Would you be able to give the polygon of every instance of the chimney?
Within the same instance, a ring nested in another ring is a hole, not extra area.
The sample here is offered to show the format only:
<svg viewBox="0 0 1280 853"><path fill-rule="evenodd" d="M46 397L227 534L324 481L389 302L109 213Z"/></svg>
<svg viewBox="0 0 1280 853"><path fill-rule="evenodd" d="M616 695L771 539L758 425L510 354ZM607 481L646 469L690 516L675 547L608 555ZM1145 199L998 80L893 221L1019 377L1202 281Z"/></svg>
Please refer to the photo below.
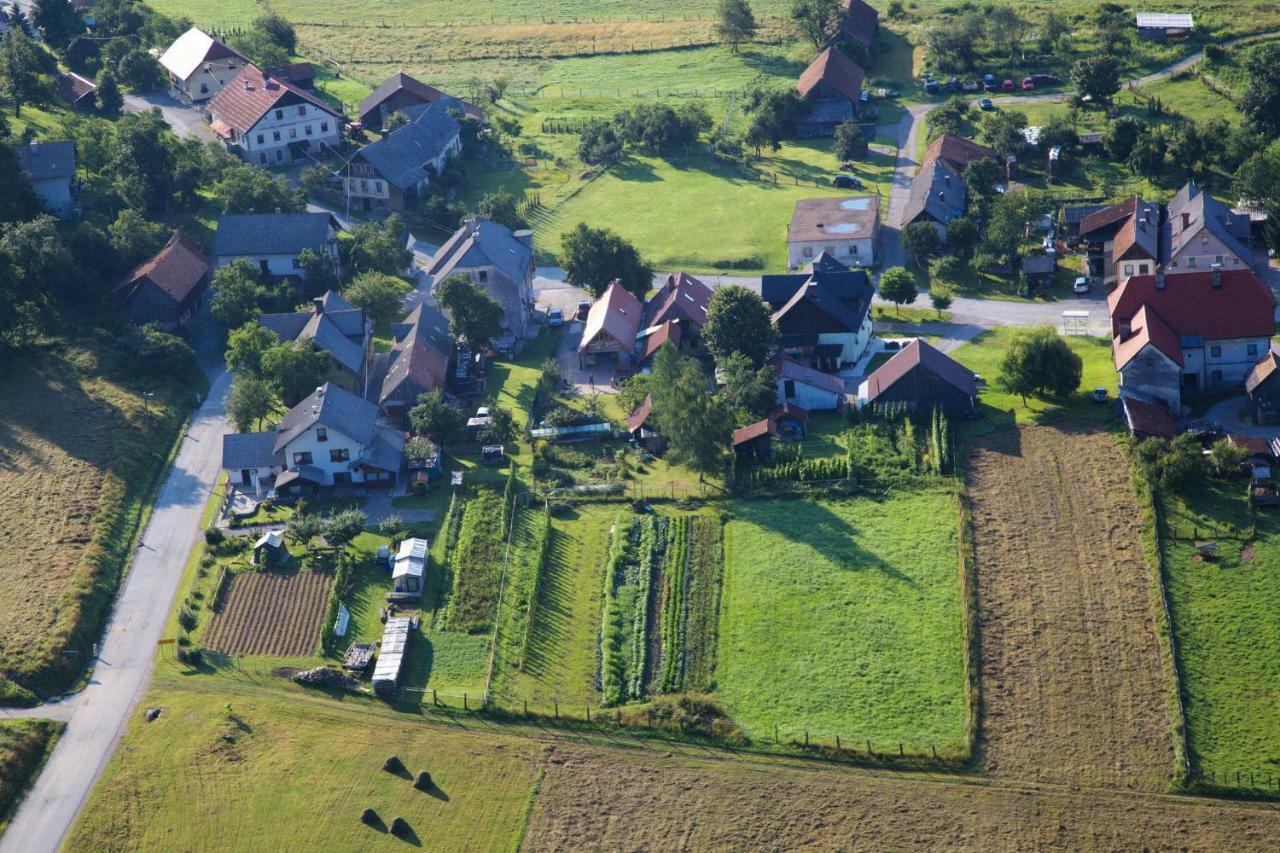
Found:
<svg viewBox="0 0 1280 853"><path fill-rule="evenodd" d="M939 201L945 201L945 191L940 191L939 194Z"/></svg>
<svg viewBox="0 0 1280 853"><path fill-rule="evenodd" d="M324 301L323 297L316 297L312 299L313 307L313 313L318 315L323 313L324 307ZM317 388L317 392L321 389Z"/></svg>
<svg viewBox="0 0 1280 853"><path fill-rule="evenodd" d="M1155 286L1157 290L1164 290L1166 282L1164 272L1160 270L1157 270L1155 280Z"/></svg>
<svg viewBox="0 0 1280 853"><path fill-rule="evenodd" d="M1182 229L1184 230L1188 228L1190 224L1190 213L1184 211L1181 216L1182 218Z"/></svg>
<svg viewBox="0 0 1280 853"><path fill-rule="evenodd" d="M944 177L944 182L946 185L950 185L951 179L951 175L949 174L945 174Z"/></svg>
<svg viewBox="0 0 1280 853"><path fill-rule="evenodd" d="M1212 289L1217 290L1222 290L1222 265L1219 263L1214 263L1211 267L1211 275Z"/></svg>
<svg viewBox="0 0 1280 853"><path fill-rule="evenodd" d="M533 231L528 229L522 229L513 232L513 237L520 242L529 248L533 248Z"/></svg>

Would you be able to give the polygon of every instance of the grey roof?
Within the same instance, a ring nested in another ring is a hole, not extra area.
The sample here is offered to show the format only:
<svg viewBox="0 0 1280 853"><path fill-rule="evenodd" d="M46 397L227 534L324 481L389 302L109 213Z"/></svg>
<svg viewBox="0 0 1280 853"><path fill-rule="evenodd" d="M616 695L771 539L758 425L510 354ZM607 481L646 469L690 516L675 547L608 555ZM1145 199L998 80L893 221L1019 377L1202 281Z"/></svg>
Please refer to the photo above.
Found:
<svg viewBox="0 0 1280 853"><path fill-rule="evenodd" d="M235 470L249 468L266 468L283 464L283 457L275 451L276 432L255 432L223 435L222 468L229 470Z"/></svg>
<svg viewBox="0 0 1280 853"><path fill-rule="evenodd" d="M801 287L811 281L820 283L822 291L831 295L838 300L856 303L868 296L870 289L869 278L865 270L848 268L836 263L826 262L819 266L815 260L815 271L810 273L770 274L762 276L762 298L775 312L791 301Z"/></svg>
<svg viewBox="0 0 1280 853"><path fill-rule="evenodd" d="M321 250L328 239L330 227L336 228L336 222L329 213L265 213L261 214L228 214L219 218L214 243L214 255L221 257L271 255L296 255L305 249Z"/></svg>
<svg viewBox="0 0 1280 853"><path fill-rule="evenodd" d="M809 303L830 319L828 324L817 323L811 316L798 325L789 324L788 331L825 333L842 331L857 332L862 326L870 308L873 291L865 272L860 271L813 273L803 286L796 289L788 301L773 313L771 321L780 326L802 303Z"/></svg>
<svg viewBox="0 0 1280 853"><path fill-rule="evenodd" d="M281 422L275 435L275 450L283 450L291 441L316 424L335 430L367 447L374 438L378 413L378 407L356 395L330 383L326 383L289 411Z"/></svg>
<svg viewBox="0 0 1280 853"><path fill-rule="evenodd" d="M1067 206L1062 209L1062 222L1065 224L1078 224L1082 222L1084 218L1095 212L1105 209L1109 205L1101 204L1094 204L1092 205L1085 205Z"/></svg>
<svg viewBox="0 0 1280 853"><path fill-rule="evenodd" d="M515 237L511 229L483 218L477 217L464 223L437 252L426 270L428 274L441 278L447 276L454 268L492 265L513 281L521 282L533 257L533 248Z"/></svg>
<svg viewBox="0 0 1280 853"><path fill-rule="evenodd" d="M1039 255L1037 256L1030 256L1023 259L1022 266L1023 271L1028 274L1049 274L1053 273L1056 267L1056 257L1051 255Z"/></svg>
<svg viewBox="0 0 1280 853"><path fill-rule="evenodd" d="M446 381L448 365L454 343L447 319L435 309L422 303L402 322L391 327L396 342L387 362L387 368L379 384L378 402L384 405L391 401L407 403L415 400L422 393L444 387Z"/></svg>
<svg viewBox="0 0 1280 853"><path fill-rule="evenodd" d="M329 353L339 365L351 372L357 374L361 372L364 362L364 348L346 336L327 314L313 314L299 335L300 339L312 339L316 347Z"/></svg>
<svg viewBox="0 0 1280 853"><path fill-rule="evenodd" d="M352 157L368 164L391 185L405 191L430 177L429 164L444 154L456 140L460 132L460 126L446 107L451 100L414 107L401 111L411 118L411 122L396 129L380 140L361 149Z"/></svg>
<svg viewBox="0 0 1280 853"><path fill-rule="evenodd" d="M283 341L311 339L317 347L329 353L340 366L357 375L361 373L364 363L366 335L372 331L372 323L363 311L354 307L337 292L328 290L321 299L321 311L295 312L280 314L264 314L259 319L260 325L271 330Z"/></svg>
<svg viewBox="0 0 1280 853"><path fill-rule="evenodd" d="M1235 213L1191 182L1177 192L1167 206L1168 216L1162 235L1162 240L1165 250L1161 257L1166 261L1187 245L1202 229L1206 229L1220 240L1235 254L1247 263L1251 260L1252 254L1245 244L1250 238L1249 216ZM1187 229L1180 228L1183 212L1189 215L1189 225Z"/></svg>
<svg viewBox="0 0 1280 853"><path fill-rule="evenodd" d="M939 160L934 159L923 166L913 179L903 219L903 223L913 223L924 213L939 223L946 223L964 214L967 189L964 180Z"/></svg>
<svg viewBox="0 0 1280 853"><path fill-rule="evenodd" d="M50 142L34 142L28 145L18 145L19 164L32 181L60 179L74 180L76 172L76 152L75 143L71 141L54 141Z"/></svg>
<svg viewBox="0 0 1280 853"><path fill-rule="evenodd" d="M368 464L386 471L396 471L400 468L405 440L404 433L390 427L383 426L377 428L371 448L362 461Z"/></svg>

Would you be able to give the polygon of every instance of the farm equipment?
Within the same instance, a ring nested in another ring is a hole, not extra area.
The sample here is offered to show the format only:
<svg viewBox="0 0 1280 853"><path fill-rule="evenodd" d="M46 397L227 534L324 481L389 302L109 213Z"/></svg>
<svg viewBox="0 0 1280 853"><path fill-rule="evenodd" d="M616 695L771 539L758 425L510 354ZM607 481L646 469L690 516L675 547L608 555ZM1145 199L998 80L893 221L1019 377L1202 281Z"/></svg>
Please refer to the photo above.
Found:
<svg viewBox="0 0 1280 853"><path fill-rule="evenodd" d="M376 647L375 643L358 643L349 647L344 656L342 667L346 670L362 672L367 668L372 660Z"/></svg>

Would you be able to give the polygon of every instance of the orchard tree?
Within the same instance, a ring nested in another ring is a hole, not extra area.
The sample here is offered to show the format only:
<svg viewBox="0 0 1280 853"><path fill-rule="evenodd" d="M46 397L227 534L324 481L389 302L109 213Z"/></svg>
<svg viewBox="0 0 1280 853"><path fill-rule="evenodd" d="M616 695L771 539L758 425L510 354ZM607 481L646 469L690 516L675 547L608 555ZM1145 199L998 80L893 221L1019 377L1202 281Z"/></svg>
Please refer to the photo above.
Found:
<svg viewBox="0 0 1280 853"><path fill-rule="evenodd" d="M1248 54L1248 61L1242 63L1246 71L1246 86L1238 101L1239 108L1255 129L1270 139L1280 137L1280 43L1271 42L1252 48Z"/></svg>
<svg viewBox="0 0 1280 853"><path fill-rule="evenodd" d="M415 432L429 437L442 446L454 441L461 432L466 419L462 410L446 400L442 391L435 390L420 395L416 405L410 410L409 419Z"/></svg>
<svg viewBox="0 0 1280 853"><path fill-rule="evenodd" d="M1019 395L1025 404L1028 395L1064 397L1079 388L1082 376L1082 360L1055 331L1051 326L1043 325L1014 331L999 364L997 382L1005 392Z"/></svg>
<svg viewBox="0 0 1280 853"><path fill-rule="evenodd" d="M246 432L251 430L254 425L271 414L275 409L275 395L270 385L259 377L248 373L242 373L235 376L228 395L226 408L237 432Z"/></svg>
<svg viewBox="0 0 1280 853"><path fill-rule="evenodd" d="M15 116L21 116L21 107L36 100L40 95L43 87L39 48L19 28L15 27L0 35L0 91L12 102Z"/></svg>
<svg viewBox="0 0 1280 853"><path fill-rule="evenodd" d="M154 254L164 245L169 233L166 227L158 223L148 221L133 209L124 208L108 227L110 238L110 244L118 259L119 265L123 270L131 269Z"/></svg>
<svg viewBox="0 0 1280 853"><path fill-rule="evenodd" d="M902 230L900 240L903 250L910 254L918 265L923 265L924 259L939 249L941 241L936 229L929 222L913 222Z"/></svg>
<svg viewBox="0 0 1280 853"><path fill-rule="evenodd" d="M718 11L717 33L723 41L731 46L732 52L736 53L740 44L752 41L758 28L753 12L747 0L719 0Z"/></svg>
<svg viewBox="0 0 1280 853"><path fill-rule="evenodd" d="M332 359L328 352L316 348L313 339L301 339L277 344L263 353L261 360L262 377L267 380L286 406L291 407L295 406L323 384L332 364Z"/></svg>
<svg viewBox="0 0 1280 853"><path fill-rule="evenodd" d="M932 282L930 288L929 295L932 306L938 314L940 320L943 312L950 308L953 302L955 294L954 288L950 285L942 282Z"/></svg>
<svg viewBox="0 0 1280 853"><path fill-rule="evenodd" d="M962 259L967 259L971 257L978 241L978 232L976 227L970 219L962 216L951 220L947 225L947 232L946 243L956 256Z"/></svg>
<svg viewBox="0 0 1280 853"><path fill-rule="evenodd" d="M113 72L107 69L98 76L97 88L94 93L98 110L104 115L113 118L119 116L124 105L124 100Z"/></svg>
<svg viewBox="0 0 1280 853"><path fill-rule="evenodd" d="M333 547L345 552L346 547L358 536L363 532L368 520L364 511L354 507L342 511L324 520L321 532L326 542Z"/></svg>
<svg viewBox="0 0 1280 853"><path fill-rule="evenodd" d="M742 353L755 368L764 363L776 338L776 331L772 324L769 308L757 294L737 284L715 289L707 309L707 319L702 332L703 341L717 362L721 363L735 353Z"/></svg>
<svg viewBox="0 0 1280 853"><path fill-rule="evenodd" d="M260 376L262 357L264 353L279 342L278 334L255 321L249 321L229 333L225 357L227 369L233 373Z"/></svg>
<svg viewBox="0 0 1280 853"><path fill-rule="evenodd" d="M834 140L834 152L837 159L842 162L848 162L866 156L868 149L867 141L856 123L851 120L847 120L837 125Z"/></svg>
<svg viewBox="0 0 1280 853"><path fill-rule="evenodd" d="M450 331L456 337L464 337L472 347L481 347L500 335L504 315L502 305L482 289L464 276L454 275L442 281L435 292L440 305L450 318Z"/></svg>
<svg viewBox="0 0 1280 853"><path fill-rule="evenodd" d="M407 230L398 215L393 215L380 222L359 223L349 230L350 239L341 244L347 263L355 273L374 271L390 275L402 275L412 260L412 253L407 247Z"/></svg>
<svg viewBox="0 0 1280 853"><path fill-rule="evenodd" d="M792 0L791 16L802 36L812 43L815 49L820 48L832 33L838 21L841 10L839 0Z"/></svg>
<svg viewBox="0 0 1280 853"><path fill-rule="evenodd" d="M291 186L282 176L276 176L264 170L237 161L224 166L219 177L210 188L214 199L225 213L269 212L275 210L289 213L304 211L306 202L301 188Z"/></svg>
<svg viewBox="0 0 1280 853"><path fill-rule="evenodd" d="M565 269L568 282L589 292L593 297L599 297L613 280L618 280L623 288L642 300L653 284L653 268L641 256L634 246L612 231L604 228L593 228L584 223L579 223L562 237L559 265Z"/></svg>
<svg viewBox="0 0 1280 853"><path fill-rule="evenodd" d="M1002 110L986 114L981 123L979 130L979 136L982 141L996 151L999 156L1006 157L1019 151L1023 147L1025 140L1023 132L1028 125L1027 114L1015 111Z"/></svg>
<svg viewBox="0 0 1280 853"><path fill-rule="evenodd" d="M260 281L258 271L247 259L241 258L215 271L212 278L212 287L215 294L211 304L211 312L225 327L237 329L249 322L254 321L260 313L259 302L265 295L265 290Z"/></svg>
<svg viewBox="0 0 1280 853"><path fill-rule="evenodd" d="M1147 124L1137 117L1125 115L1119 117L1112 121L1103 135L1102 144L1112 160L1122 162L1128 159L1137 141L1148 129Z"/></svg>
<svg viewBox="0 0 1280 853"><path fill-rule="evenodd" d="M506 189L499 189L482 197L478 204L478 210L481 216L493 222L503 225L512 230L518 230L526 227L517 210L519 200L514 193Z"/></svg>
<svg viewBox="0 0 1280 853"><path fill-rule="evenodd" d="M879 284L879 295L884 299L893 303L896 311L900 311L901 305L913 303L918 295L917 283L914 274L902 267L891 267L881 273Z"/></svg>
<svg viewBox="0 0 1280 853"><path fill-rule="evenodd" d="M407 288L402 280L377 272L366 272L357 276L344 292L344 297L353 305L364 310L377 324L390 323L400 315L403 296Z"/></svg>
<svg viewBox="0 0 1280 853"><path fill-rule="evenodd" d="M1103 55L1095 55L1079 60L1073 64L1070 74L1072 82L1081 97L1088 97L1096 103L1107 105L1120 88L1120 70L1115 58Z"/></svg>

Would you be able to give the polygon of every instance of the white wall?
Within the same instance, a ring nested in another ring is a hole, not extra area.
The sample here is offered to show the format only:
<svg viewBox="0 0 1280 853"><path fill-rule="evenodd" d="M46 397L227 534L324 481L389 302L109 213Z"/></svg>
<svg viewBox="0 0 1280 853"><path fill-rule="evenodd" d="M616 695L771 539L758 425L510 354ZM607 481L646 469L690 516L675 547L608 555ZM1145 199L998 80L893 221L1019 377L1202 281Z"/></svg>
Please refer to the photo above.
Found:
<svg viewBox="0 0 1280 853"><path fill-rule="evenodd" d="M40 197L46 208L60 218L67 218L74 212L74 203L69 181L65 179L50 179L32 182L33 189Z"/></svg>
<svg viewBox="0 0 1280 853"><path fill-rule="evenodd" d="M312 465L324 471L325 485L334 484L333 473L338 472L351 472L353 482L362 482L360 471L350 471L350 463L361 460L365 448L356 441L331 428L327 428L327 441L319 441L316 431L325 427L313 426L289 443L285 449L285 464L290 468L303 464ZM331 461L330 452L336 450L347 450L349 459L341 461ZM296 454L310 452L312 457L310 462L299 462Z"/></svg>
<svg viewBox="0 0 1280 853"><path fill-rule="evenodd" d="M194 103L205 101L212 97L239 74L245 63L234 56L202 63L185 82L170 74L173 92Z"/></svg>
<svg viewBox="0 0 1280 853"><path fill-rule="evenodd" d="M870 236L854 239L840 239L830 238L820 241L802 241L788 242L788 259L789 267L794 269L809 264L824 251L828 252L837 260L849 266L861 267L872 266L875 262L874 252L875 242L875 234Z"/></svg>
<svg viewBox="0 0 1280 853"><path fill-rule="evenodd" d="M1210 388L1242 384L1249 371L1269 351L1270 339L1264 337L1206 341L1204 349L1204 362L1201 387ZM1214 371L1221 371L1221 378L1214 378ZM1218 355L1214 354L1214 347L1218 347Z"/></svg>
<svg viewBox="0 0 1280 853"><path fill-rule="evenodd" d="M776 387L777 399L779 403L792 402L810 411L829 411L838 409L840 396L819 388L794 380L794 396L789 397L785 394L788 380L784 377L779 377L776 381Z"/></svg>
<svg viewBox="0 0 1280 853"><path fill-rule="evenodd" d="M313 104L305 102L271 109L248 133L234 135L233 139L241 148L245 160L253 165L266 166L289 164L293 161L287 146L292 142L309 141L313 150L323 143L336 147L340 142L342 129L339 118Z"/></svg>

